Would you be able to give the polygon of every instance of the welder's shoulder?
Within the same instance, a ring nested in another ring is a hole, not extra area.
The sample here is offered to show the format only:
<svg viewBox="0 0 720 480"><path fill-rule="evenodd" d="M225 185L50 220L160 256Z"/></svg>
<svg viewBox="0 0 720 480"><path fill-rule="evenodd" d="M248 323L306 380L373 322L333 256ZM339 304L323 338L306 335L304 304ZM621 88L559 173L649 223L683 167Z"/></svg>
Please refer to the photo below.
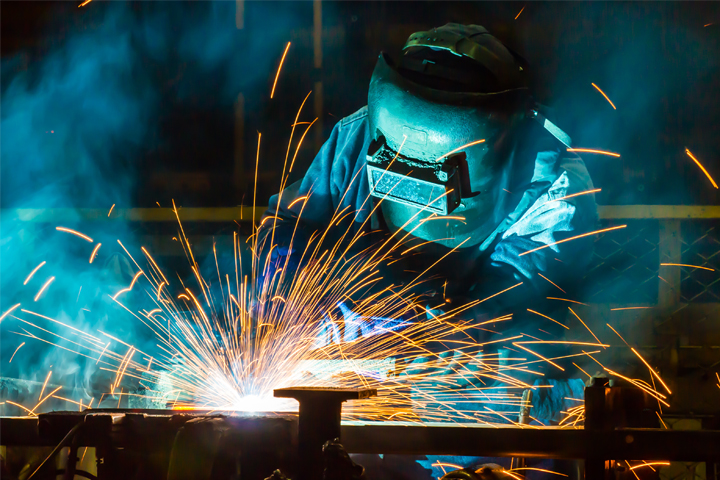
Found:
<svg viewBox="0 0 720 480"><path fill-rule="evenodd" d="M357 126L357 123L367 118L368 112L367 106L365 106L360 109L354 113L346 117L341 120L339 125L341 129Z"/></svg>

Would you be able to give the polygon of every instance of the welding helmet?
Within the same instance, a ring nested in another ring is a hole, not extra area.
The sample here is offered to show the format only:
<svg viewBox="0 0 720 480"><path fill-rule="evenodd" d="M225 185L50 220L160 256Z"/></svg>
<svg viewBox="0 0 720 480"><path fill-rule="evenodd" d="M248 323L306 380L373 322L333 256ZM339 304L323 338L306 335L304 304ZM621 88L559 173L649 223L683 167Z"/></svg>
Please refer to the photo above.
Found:
<svg viewBox="0 0 720 480"><path fill-rule="evenodd" d="M527 116L531 102L525 78L525 62L480 26L449 24L432 30L411 35L403 48L403 54L397 66L385 52L380 54L369 86L368 111L371 141L367 154L367 172L371 195L382 199L383 218L390 229L412 231L412 236L453 248L466 240L465 246L475 245L486 239L508 213L500 198L508 179L509 161L515 145L515 130Z"/></svg>

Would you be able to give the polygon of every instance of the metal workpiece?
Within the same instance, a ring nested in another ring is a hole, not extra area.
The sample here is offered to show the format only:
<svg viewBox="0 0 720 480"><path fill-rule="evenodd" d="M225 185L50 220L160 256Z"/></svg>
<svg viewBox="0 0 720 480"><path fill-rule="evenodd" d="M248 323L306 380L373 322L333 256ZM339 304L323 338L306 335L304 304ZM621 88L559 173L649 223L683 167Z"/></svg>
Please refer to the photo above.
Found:
<svg viewBox="0 0 720 480"><path fill-rule="evenodd" d="M243 479L261 480L276 468L291 470L296 461L294 453L297 440L297 416L269 413L222 415L209 415L205 412L179 412L168 410L99 409L82 412L53 412L36 417L0 418L1 441L4 446L55 447L64 442L65 446L94 447L97 460L97 478L106 480L149 479L188 480L225 479L236 478L241 466ZM54 462L48 461L40 473L51 476ZM71 456L70 468L75 457Z"/></svg>
<svg viewBox="0 0 720 480"><path fill-rule="evenodd" d="M298 432L298 457L297 480L313 480L322 479L324 466L323 453L323 445L327 442L341 437L341 415L342 403L348 400L368 398L377 394L376 389L341 389L306 387L294 387L274 390L274 397L296 399L299 403Z"/></svg>

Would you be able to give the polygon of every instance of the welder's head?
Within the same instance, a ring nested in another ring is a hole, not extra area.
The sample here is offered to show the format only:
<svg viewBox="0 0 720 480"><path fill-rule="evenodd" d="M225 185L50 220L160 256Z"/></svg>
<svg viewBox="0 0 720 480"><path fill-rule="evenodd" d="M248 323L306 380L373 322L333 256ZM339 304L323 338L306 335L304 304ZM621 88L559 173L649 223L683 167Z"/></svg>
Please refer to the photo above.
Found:
<svg viewBox="0 0 720 480"><path fill-rule="evenodd" d="M369 88L368 108L372 142L366 157L371 194L382 199L383 215L390 228L411 231L413 236L452 247L469 238L464 246L476 245L484 240L502 219L498 202L507 174L508 160L515 148L514 133L529 108L524 62L480 26L449 24L429 31L412 34L406 43L400 60L396 64L384 53L380 54ZM465 220L429 220L438 216L460 217Z"/></svg>

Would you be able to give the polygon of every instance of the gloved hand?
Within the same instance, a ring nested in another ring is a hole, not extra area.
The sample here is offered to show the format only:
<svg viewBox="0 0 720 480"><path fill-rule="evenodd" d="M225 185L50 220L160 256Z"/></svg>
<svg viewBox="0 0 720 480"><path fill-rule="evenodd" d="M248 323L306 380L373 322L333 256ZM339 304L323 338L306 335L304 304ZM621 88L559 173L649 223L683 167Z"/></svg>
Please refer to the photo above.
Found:
<svg viewBox="0 0 720 480"><path fill-rule="evenodd" d="M329 316L325 317L320 324L316 342L313 348L317 349L333 343L350 342L368 338L390 332L399 330L410 325L407 320L379 317L364 317L352 311L345 302L338 302L336 311L335 320ZM343 322L342 329L338 321L341 317Z"/></svg>

